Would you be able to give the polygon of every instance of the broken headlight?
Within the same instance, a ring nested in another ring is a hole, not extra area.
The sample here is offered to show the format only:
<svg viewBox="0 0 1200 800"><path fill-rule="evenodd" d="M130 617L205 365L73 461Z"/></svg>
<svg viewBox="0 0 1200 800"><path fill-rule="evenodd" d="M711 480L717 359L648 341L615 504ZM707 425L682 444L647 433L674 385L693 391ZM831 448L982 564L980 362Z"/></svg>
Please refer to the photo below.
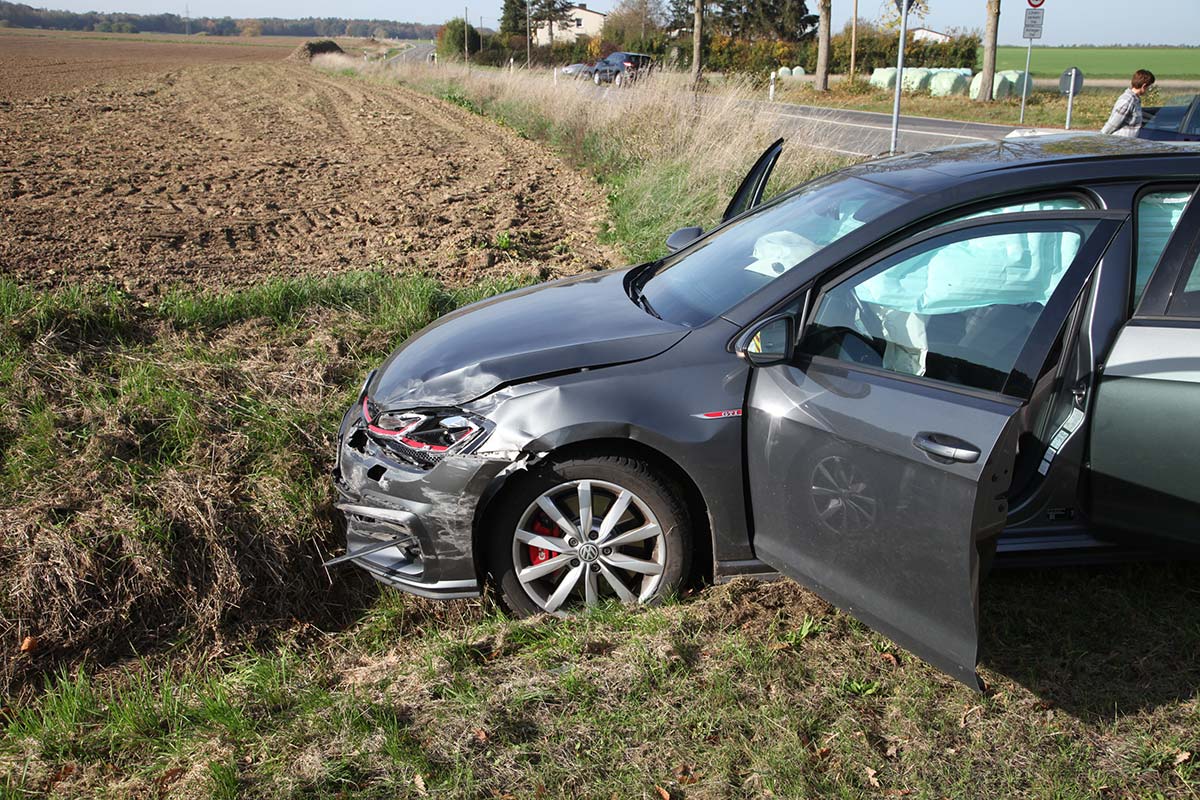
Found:
<svg viewBox="0 0 1200 800"><path fill-rule="evenodd" d="M457 409L412 409L392 411L379 411L365 395L362 402L362 414L370 436L402 455L421 464L430 466L439 462L448 454L469 452L487 436L488 426L485 420Z"/></svg>

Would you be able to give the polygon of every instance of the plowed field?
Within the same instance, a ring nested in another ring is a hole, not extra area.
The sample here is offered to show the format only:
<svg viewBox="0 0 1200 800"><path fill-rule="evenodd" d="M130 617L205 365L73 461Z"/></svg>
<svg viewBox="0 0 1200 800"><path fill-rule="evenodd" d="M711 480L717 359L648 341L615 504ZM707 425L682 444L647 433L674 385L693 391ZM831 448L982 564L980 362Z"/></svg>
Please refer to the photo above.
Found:
<svg viewBox="0 0 1200 800"><path fill-rule="evenodd" d="M305 65L282 61L288 50L273 47L271 63L187 64L188 51L223 52L236 62L242 47L163 44L181 52L180 67L41 96L0 100L0 272L33 286L109 282L141 294L174 284L220 286L252 284L270 275L320 274L370 267L427 271L453 283L472 282L493 272L533 268L549 276L607 265L609 256L593 239L604 202L597 188L540 147L456 106L400 88L322 73ZM6 70L0 76L0 98L18 95L4 86L24 73ZM99 69L94 80L112 78Z"/></svg>

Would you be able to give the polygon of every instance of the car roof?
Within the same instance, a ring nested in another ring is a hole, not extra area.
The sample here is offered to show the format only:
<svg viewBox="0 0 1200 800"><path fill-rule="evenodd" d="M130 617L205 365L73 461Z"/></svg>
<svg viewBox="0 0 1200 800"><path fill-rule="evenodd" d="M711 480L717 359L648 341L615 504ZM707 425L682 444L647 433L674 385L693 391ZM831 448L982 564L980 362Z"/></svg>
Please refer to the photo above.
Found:
<svg viewBox="0 0 1200 800"><path fill-rule="evenodd" d="M849 174L915 193L940 192L973 178L983 178L1058 167L1054 172L1079 169L1079 179L1094 179L1129 177L1146 173L1143 177L1170 177L1174 174L1200 174L1200 143L1156 141L1085 133L1064 134L1021 137L957 145L865 162L847 169Z"/></svg>

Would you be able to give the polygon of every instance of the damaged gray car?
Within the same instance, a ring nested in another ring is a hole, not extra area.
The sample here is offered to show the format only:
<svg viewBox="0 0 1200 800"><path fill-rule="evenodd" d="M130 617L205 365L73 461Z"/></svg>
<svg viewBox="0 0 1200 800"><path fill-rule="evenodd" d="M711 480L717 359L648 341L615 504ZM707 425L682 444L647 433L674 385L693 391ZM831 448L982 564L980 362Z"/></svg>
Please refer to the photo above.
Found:
<svg viewBox="0 0 1200 800"><path fill-rule="evenodd" d="M1040 562L1116 559L1199 540L1200 487L1193 458L1200 446L1200 205L1191 201L1200 176L1200 150L1176 144L1070 135L967 145L859 164L764 201L763 191L783 143L777 141L756 163L716 228L678 230L660 261L550 282L463 307L411 337L368 377L340 428L335 480L346 522L347 560L404 591L435 598L473 597L489 586L514 613L564 613L605 601L652 603L693 580L785 573L970 686L977 686L978 584L989 559Z"/></svg>

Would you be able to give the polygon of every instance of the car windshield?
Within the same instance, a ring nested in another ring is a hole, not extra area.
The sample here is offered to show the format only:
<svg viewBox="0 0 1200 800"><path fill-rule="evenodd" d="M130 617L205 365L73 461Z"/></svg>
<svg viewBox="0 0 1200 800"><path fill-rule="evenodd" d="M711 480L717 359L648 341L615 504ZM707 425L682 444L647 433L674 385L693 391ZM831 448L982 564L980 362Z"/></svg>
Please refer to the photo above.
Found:
<svg viewBox="0 0 1200 800"><path fill-rule="evenodd" d="M663 319L694 328L711 320L832 243L908 200L906 193L861 179L832 175L781 196L680 253L666 258L641 286L639 299Z"/></svg>

